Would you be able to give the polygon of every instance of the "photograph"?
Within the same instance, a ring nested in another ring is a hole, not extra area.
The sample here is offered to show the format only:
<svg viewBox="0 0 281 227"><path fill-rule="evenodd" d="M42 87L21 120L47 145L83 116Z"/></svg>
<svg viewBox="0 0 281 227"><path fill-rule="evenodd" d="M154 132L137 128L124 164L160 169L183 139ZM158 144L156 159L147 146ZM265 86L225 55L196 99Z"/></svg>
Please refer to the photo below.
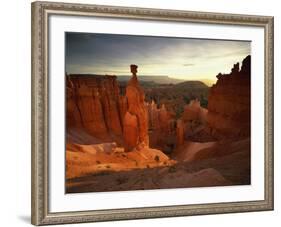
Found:
<svg viewBox="0 0 281 227"><path fill-rule="evenodd" d="M251 40L205 39L197 38L95 33L65 32L65 193L105 192L139 190L167 189L205 187L222 187L238 185L251 185Z"/></svg>
<svg viewBox="0 0 281 227"><path fill-rule="evenodd" d="M248 15L239 9L232 13L182 10L106 5L48 2L33 2L31 9L32 19L31 74L31 221L33 225L64 224L218 214L274 210L274 148L273 144L274 102L273 84L274 74L274 15Z"/></svg>

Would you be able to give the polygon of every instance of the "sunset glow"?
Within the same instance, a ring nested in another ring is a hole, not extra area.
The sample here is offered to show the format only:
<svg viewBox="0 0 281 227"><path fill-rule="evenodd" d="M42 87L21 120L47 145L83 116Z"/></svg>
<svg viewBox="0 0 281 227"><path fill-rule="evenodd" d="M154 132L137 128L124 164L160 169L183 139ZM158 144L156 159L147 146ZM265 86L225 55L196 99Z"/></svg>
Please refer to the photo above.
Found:
<svg viewBox="0 0 281 227"><path fill-rule="evenodd" d="M139 74L144 76L163 75L175 78L187 80L199 80L215 82L217 73L228 73L233 64L237 62L241 62L244 57L250 54L251 50L250 46L250 42L244 41L208 40L199 39L177 38L138 36L103 34L66 33L66 72L69 74L77 73L81 74L88 73L90 74L129 75L128 65L136 63L139 67Z"/></svg>

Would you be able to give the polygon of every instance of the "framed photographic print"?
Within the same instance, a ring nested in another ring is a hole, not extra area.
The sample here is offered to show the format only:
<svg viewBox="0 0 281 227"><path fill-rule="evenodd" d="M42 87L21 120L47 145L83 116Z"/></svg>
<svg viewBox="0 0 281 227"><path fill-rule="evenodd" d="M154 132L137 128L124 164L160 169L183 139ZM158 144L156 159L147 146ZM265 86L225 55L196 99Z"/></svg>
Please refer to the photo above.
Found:
<svg viewBox="0 0 281 227"><path fill-rule="evenodd" d="M88 222L208 214L272 210L273 206L273 17L137 8L44 2L33 2L32 7L32 223L38 225Z"/></svg>

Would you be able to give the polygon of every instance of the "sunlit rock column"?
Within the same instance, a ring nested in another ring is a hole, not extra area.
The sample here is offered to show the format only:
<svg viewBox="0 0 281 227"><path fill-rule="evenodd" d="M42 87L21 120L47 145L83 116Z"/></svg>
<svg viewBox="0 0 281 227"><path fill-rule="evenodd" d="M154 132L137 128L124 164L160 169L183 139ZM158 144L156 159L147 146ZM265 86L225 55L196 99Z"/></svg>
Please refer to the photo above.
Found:
<svg viewBox="0 0 281 227"><path fill-rule="evenodd" d="M131 65L132 78L129 81L126 88L126 93L128 109L126 115L125 113L124 122L123 135L124 139L125 151L130 151L135 148L140 149L143 147L148 146L149 143L148 138L148 118L147 109L145 106L145 100L144 102L145 95L143 90L139 84L136 73L137 73L137 65Z"/></svg>

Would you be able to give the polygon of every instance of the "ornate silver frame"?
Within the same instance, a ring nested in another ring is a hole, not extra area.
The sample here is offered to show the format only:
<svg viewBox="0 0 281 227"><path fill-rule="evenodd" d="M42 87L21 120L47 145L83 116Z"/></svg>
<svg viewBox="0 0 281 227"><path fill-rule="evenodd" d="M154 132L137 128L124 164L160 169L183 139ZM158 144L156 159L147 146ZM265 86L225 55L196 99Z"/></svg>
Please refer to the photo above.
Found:
<svg viewBox="0 0 281 227"><path fill-rule="evenodd" d="M264 16L241 15L218 13L196 12L139 8L135 8L108 6L44 2L33 2L32 5L32 224L39 225L90 222L131 219L152 218L223 213L241 212L273 210L273 26L273 17ZM202 23L215 24L223 24L256 26L264 28L265 34L264 38L265 48L264 52L265 60L265 77L264 81L265 91L264 103L265 107L265 145L264 149L265 161L265 200L255 201L206 204L140 208L100 210L54 213L49 213L48 168L48 75L48 17L53 14L66 15L71 15L136 19Z"/></svg>

